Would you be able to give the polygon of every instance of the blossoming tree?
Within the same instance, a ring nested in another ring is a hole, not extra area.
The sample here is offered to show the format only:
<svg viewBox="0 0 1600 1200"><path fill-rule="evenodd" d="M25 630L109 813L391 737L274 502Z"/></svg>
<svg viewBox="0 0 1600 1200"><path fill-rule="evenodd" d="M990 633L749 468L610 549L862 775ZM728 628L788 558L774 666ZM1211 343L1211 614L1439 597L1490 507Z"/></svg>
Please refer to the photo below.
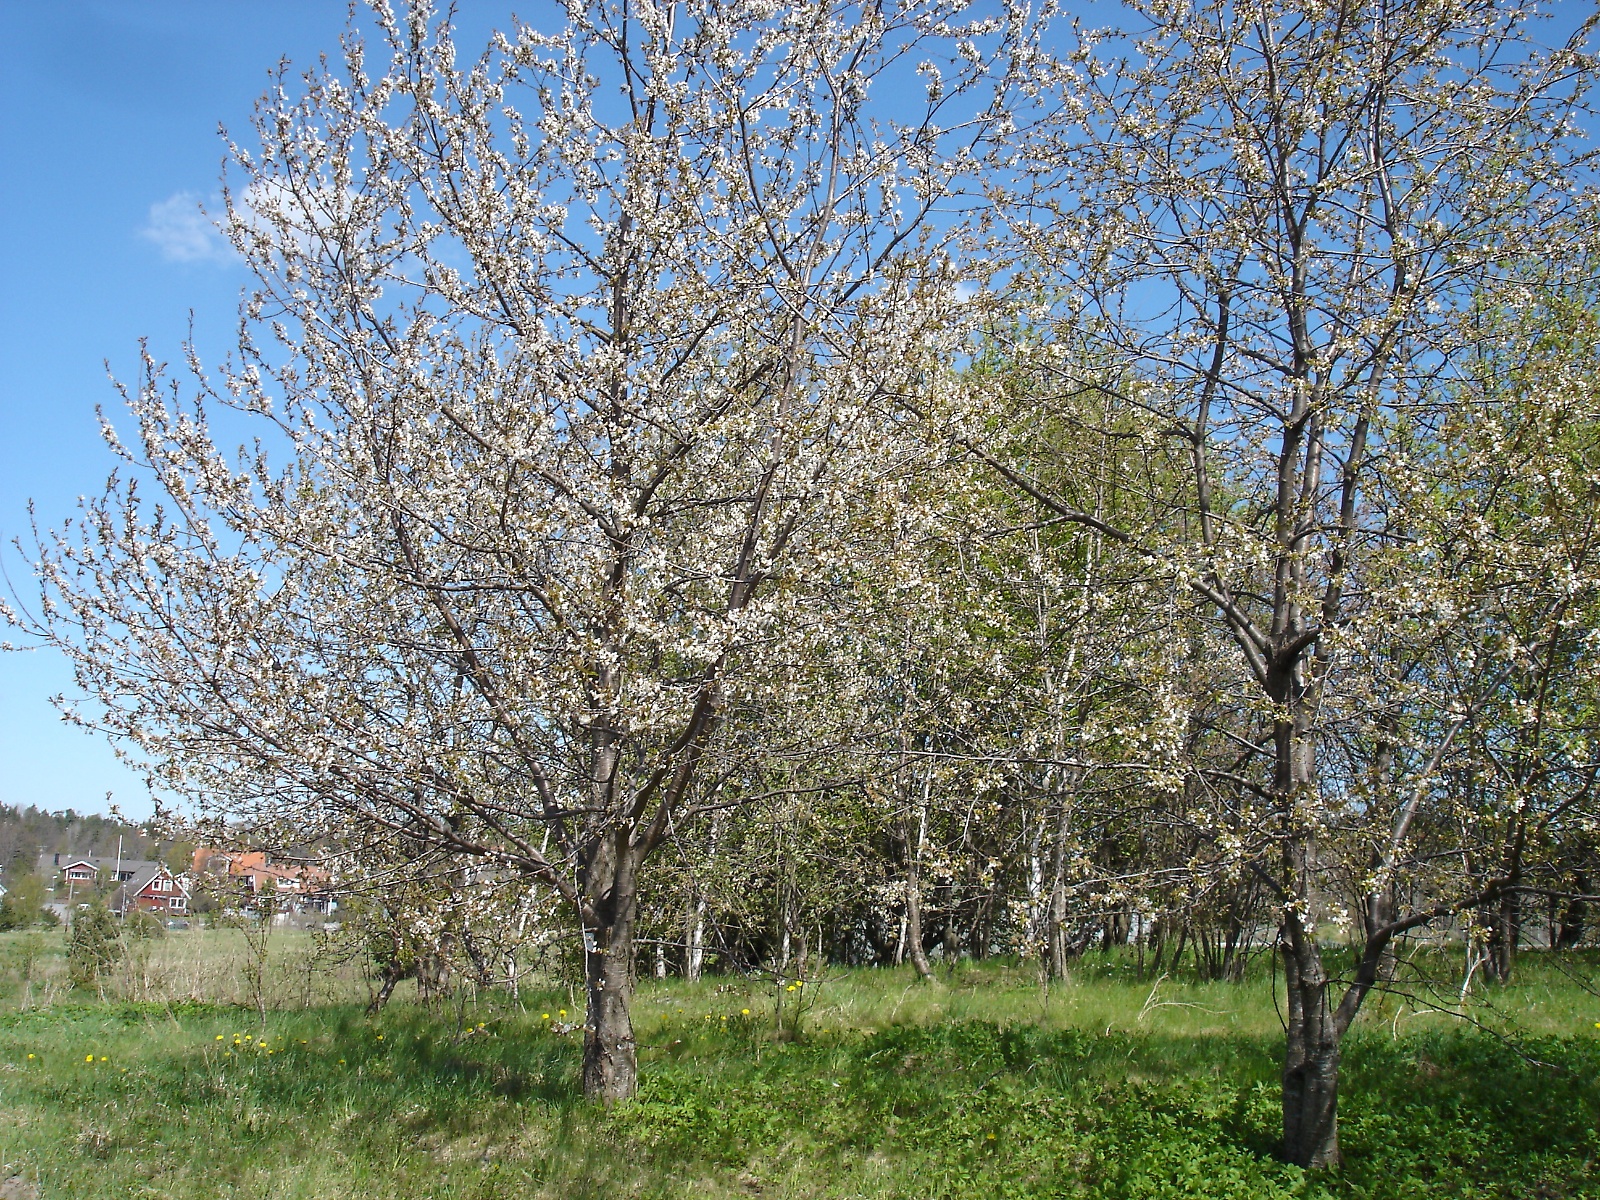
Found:
<svg viewBox="0 0 1600 1200"><path fill-rule="evenodd" d="M840 612L825 592L852 551L849 511L885 501L917 447L891 413L891 396L939 387L961 324L946 252L964 171L1005 107L1004 47L1024 31L1015 16L969 18L960 3L574 2L554 32L520 24L470 59L425 2L399 14L379 0L374 48L351 32L339 66L280 83L258 108L254 144L234 143L226 230L258 280L242 311L237 355L212 377L193 356L181 381L151 361L128 397L134 436L106 435L127 464L73 526L41 540L39 632L73 659L89 719L139 751L167 786L256 826L437 847L555 890L577 916L586 961L585 1093L608 1101L632 1094L637 1070L629 1015L640 866L674 829L693 824L696 779L713 767L743 706L795 704Z"/></svg>
<svg viewBox="0 0 1600 1200"><path fill-rule="evenodd" d="M1390 593L1375 596L1364 563L1391 544L1386 449L1396 418L1445 401L1433 381L1458 370L1472 343L1462 317L1517 263L1583 234L1575 169L1584 159L1573 137L1592 73L1582 38L1546 53L1533 42L1525 9L1469 0L1415 6L1220 1L1190 5L1131 3L1132 32L1103 44L1088 36L1056 61L1052 118L1027 148L1034 182L1000 207L1040 268L1034 293L1052 298L1061 330L1127 371L1122 387L1074 372L1079 355L1064 353L1048 371L1062 389L1107 389L1153 453L1187 463L1182 503L1148 525L1108 522L971 438L969 442L1008 482L1058 513L1140 552L1204 605L1242 683L1237 696L1264 720L1266 737L1240 740L1228 834L1195 867L1255 874L1275 896L1289 1003L1283 1089L1285 1155L1305 1167L1336 1163L1339 1046L1394 936L1452 911L1485 902L1509 884L1499 877L1367 924L1356 974L1340 988L1318 944L1333 831L1350 824L1345 792L1323 773L1330 717L1360 708L1366 614L1429 611L1431 568L1389 579ZM1381 881L1412 860L1407 845L1439 760L1423 755L1412 777L1360 812L1360 828L1386 830L1372 874ZM1441 711L1446 731L1465 714Z"/></svg>

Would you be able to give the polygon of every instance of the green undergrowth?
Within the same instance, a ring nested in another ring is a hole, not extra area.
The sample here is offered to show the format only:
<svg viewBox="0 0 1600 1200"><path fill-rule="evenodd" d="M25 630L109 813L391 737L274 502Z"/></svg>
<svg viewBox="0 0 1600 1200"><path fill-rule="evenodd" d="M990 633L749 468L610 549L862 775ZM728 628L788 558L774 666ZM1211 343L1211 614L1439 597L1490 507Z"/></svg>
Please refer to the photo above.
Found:
<svg viewBox="0 0 1600 1200"><path fill-rule="evenodd" d="M641 1096L607 1111L585 1104L575 1089L580 1048L567 991L435 1012L406 1004L372 1018L350 1005L251 1014L228 1006L73 1003L0 1015L0 1178L20 1174L44 1199L114 1197L971 1197L1600 1197L1596 1126L1600 1113L1600 1049L1591 1018L1569 1032L1532 1034L1382 1020L1361 1023L1347 1042L1341 1110L1345 1168L1313 1178L1275 1160L1279 1034L1259 1027L1271 998L1236 989L1239 1013L1220 1009L1228 994L1174 988L1168 1009L1148 981L1127 989L1122 1020L1103 1021L1107 999L1040 997L1001 969L924 987L890 971L841 974L817 998L799 1040L774 1039L769 996L728 982L647 984L640 997ZM1111 996L1114 980L1082 985Z"/></svg>

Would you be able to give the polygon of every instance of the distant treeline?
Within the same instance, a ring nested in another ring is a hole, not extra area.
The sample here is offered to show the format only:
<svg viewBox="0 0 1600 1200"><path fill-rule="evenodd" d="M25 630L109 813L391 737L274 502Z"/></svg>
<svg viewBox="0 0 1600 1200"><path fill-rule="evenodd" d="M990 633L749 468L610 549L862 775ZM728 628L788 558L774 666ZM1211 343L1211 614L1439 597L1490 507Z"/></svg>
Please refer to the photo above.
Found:
<svg viewBox="0 0 1600 1200"><path fill-rule="evenodd" d="M118 850L118 839L122 838L122 855L130 859L153 859L159 857L162 843L134 826L102 814L80 813L72 809L50 812L31 806L25 808L0 804L0 875L6 883L33 871L41 853L70 852L91 855L115 855Z"/></svg>

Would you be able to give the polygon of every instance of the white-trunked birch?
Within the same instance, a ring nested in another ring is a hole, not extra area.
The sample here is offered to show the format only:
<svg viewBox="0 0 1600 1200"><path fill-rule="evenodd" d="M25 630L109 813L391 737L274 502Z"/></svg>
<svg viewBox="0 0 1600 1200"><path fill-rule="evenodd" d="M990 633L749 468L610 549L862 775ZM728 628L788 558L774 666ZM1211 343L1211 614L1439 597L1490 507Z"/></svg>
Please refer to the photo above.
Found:
<svg viewBox="0 0 1600 1200"><path fill-rule="evenodd" d="M279 85L259 106L254 145L236 144L226 229L259 280L241 312L238 357L210 378L197 361L175 382L152 360L128 399L135 435L106 437L127 463L76 523L38 540L43 602L35 632L73 659L87 720L142 756L165 786L252 824L381 839L386 831L555 889L577 915L588 965L583 1088L606 1102L633 1094L637 1069L630 1020L638 873L645 858L694 813L693 781L726 746L726 720L743 705L795 705L848 608L826 600L853 553L852 509L899 502L899 476L919 453L888 400L945 386L961 330L948 251L975 147L1004 114L1009 46L1026 32L1018 13L973 18L958 0L896 0L887 4L572 0L554 33L518 25L470 60L459 59L449 24L420 3L403 14L374 2L375 46L350 33L340 64ZM222 435L255 423L262 440L234 455Z"/></svg>
<svg viewBox="0 0 1600 1200"><path fill-rule="evenodd" d="M1383 467L1391 421L1436 398L1432 380L1456 372L1470 342L1461 315L1516 262L1549 255L1588 228L1581 211L1576 134L1594 69L1585 27L1566 47L1540 49L1528 7L1467 0L1419 4L1220 0L1191 4L1153 2L1126 5L1133 33L1083 42L1059 61L1053 126L1030 145L1035 187L997 210L1014 219L1065 334L1126 372L1117 407L1188 464L1182 503L1154 525L1104 519L968 439L1015 488L1142 554L1205 603L1235 653L1271 735L1249 750L1237 773L1254 810L1208 869L1253 870L1275 893L1288 1004L1283 1096L1285 1156L1309 1168L1338 1162L1336 1106L1340 1044L1393 937L1443 914L1427 903L1369 926L1348 987L1331 977L1318 944L1319 902L1329 891L1321 843L1352 816L1321 774L1326 717L1362 688L1359 615L1372 605L1362 562L1385 541ZM1408 861L1408 808L1367 809L1366 830L1391 821L1374 877L1385 877ZM1070 386L1109 388L1094 377L1073 377L1081 356L1066 352L1053 369ZM1396 794L1429 797L1426 760ZM1431 567L1421 562L1413 602L1426 612ZM1472 907L1506 885L1486 878L1483 899L1456 893L1449 904Z"/></svg>

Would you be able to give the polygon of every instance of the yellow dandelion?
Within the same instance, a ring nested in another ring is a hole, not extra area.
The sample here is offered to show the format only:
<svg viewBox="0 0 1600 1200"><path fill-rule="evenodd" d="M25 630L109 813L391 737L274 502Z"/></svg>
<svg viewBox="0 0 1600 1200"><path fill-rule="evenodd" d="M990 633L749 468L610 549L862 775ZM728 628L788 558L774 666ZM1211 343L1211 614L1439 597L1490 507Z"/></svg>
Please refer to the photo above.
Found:
<svg viewBox="0 0 1600 1200"><path fill-rule="evenodd" d="M542 1018L540 1019L546 1020L550 1020L550 1014L547 1012L542 1014Z"/></svg>
<svg viewBox="0 0 1600 1200"><path fill-rule="evenodd" d="M108 1061L108 1056L101 1056L99 1061L103 1063Z"/></svg>
<svg viewBox="0 0 1600 1200"><path fill-rule="evenodd" d="M224 1035L216 1035L215 1040L218 1041L224 1041Z"/></svg>
<svg viewBox="0 0 1600 1200"><path fill-rule="evenodd" d="M722 1015L720 1019L725 1022L728 1018L726 1015Z"/></svg>
<svg viewBox="0 0 1600 1200"><path fill-rule="evenodd" d="M377 1040L381 1041L384 1040L384 1034L380 1033L377 1036Z"/></svg>
<svg viewBox="0 0 1600 1200"><path fill-rule="evenodd" d="M558 1012L561 1017L564 1017L568 1015L566 1010L563 1008L558 1010Z"/></svg>
<svg viewBox="0 0 1600 1200"><path fill-rule="evenodd" d="M342 1058L338 1060L340 1065L345 1065L346 1060Z"/></svg>
<svg viewBox="0 0 1600 1200"><path fill-rule="evenodd" d="M741 1010L741 1015L750 1015L750 1010L747 1008Z"/></svg>
<svg viewBox="0 0 1600 1200"><path fill-rule="evenodd" d="M94 1055L90 1054L85 1056L85 1063L92 1063L94 1060Z"/></svg>
<svg viewBox="0 0 1600 1200"><path fill-rule="evenodd" d="M35 1056L32 1052L27 1055L28 1060L34 1060Z"/></svg>
<svg viewBox="0 0 1600 1200"><path fill-rule="evenodd" d="M996 1136L992 1131L986 1135L988 1140L995 1140Z"/></svg>

